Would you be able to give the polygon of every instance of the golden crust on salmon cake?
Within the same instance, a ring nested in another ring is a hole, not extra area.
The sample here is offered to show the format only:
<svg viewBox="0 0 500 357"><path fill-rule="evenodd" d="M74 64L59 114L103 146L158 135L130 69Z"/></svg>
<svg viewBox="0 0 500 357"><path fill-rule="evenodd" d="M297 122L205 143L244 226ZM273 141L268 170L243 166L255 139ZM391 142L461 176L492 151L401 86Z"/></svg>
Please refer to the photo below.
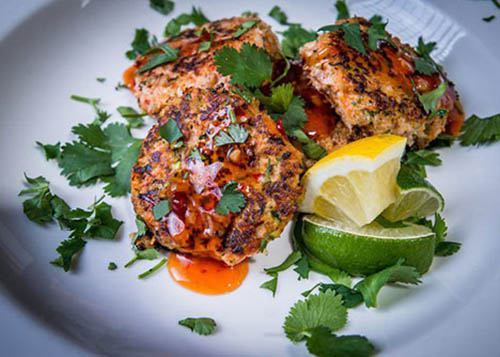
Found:
<svg viewBox="0 0 500 357"><path fill-rule="evenodd" d="M160 113L157 124L152 127L143 143L140 155L132 173L132 200L136 213L146 224L152 235L146 245L151 246L157 243L169 249L217 259L233 265L258 252L264 240L268 241L279 236L286 224L293 218L303 194L300 178L303 171L303 157L278 130L274 121L264 112L260 110L256 100L249 104L239 97L222 88L215 90L189 88L181 96L172 98Z"/></svg>
<svg viewBox="0 0 500 357"><path fill-rule="evenodd" d="M300 53L306 77L311 81L313 87L323 95L327 101L331 103L345 125L353 140L363 136L387 133L408 137L408 144L424 147L441 133L446 132L455 136L459 134L463 118L463 113L453 84L447 80L441 70L426 76L416 71L415 58L419 57L414 49L387 33L389 41L381 41L374 51L368 47L368 30L372 26L367 20L358 17L336 22L340 24L346 22L359 24L366 51L365 56L347 44L342 30L336 30L319 35L317 40L307 43L301 48ZM418 96L436 89L443 82L447 82L447 89L437 103L437 109L446 109L432 114L425 110Z"/></svg>
<svg viewBox="0 0 500 357"><path fill-rule="evenodd" d="M158 114L170 99L181 96L184 90L189 87L204 88L213 88L222 83L228 85L230 78L218 74L214 61L214 53L223 47L227 46L239 49L244 43L250 43L266 50L272 59L278 58L280 49L278 39L269 26L257 17L250 17L242 16L210 22L198 27L185 30L177 36L165 41L169 46L180 51L177 60L163 64L145 72L136 74L129 86L138 100L139 105L143 111L151 115ZM235 34L243 23L253 20L258 21L254 26L235 39ZM149 61L152 56L138 56L132 69L134 73ZM211 47L205 50L200 49L200 43L211 41Z"/></svg>

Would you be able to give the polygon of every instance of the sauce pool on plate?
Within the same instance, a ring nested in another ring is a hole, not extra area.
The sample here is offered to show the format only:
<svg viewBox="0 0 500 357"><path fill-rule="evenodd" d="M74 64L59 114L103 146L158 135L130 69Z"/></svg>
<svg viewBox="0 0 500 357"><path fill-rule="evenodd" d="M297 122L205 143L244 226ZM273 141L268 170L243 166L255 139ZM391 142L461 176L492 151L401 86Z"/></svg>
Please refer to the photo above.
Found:
<svg viewBox="0 0 500 357"><path fill-rule="evenodd" d="M248 261L246 260L235 266L231 267L222 262L207 258L198 257L176 253L171 253L168 262L168 269L171 276L177 283L186 288L193 291L204 294L213 295L223 294L234 290L240 286L244 280L248 272Z"/></svg>

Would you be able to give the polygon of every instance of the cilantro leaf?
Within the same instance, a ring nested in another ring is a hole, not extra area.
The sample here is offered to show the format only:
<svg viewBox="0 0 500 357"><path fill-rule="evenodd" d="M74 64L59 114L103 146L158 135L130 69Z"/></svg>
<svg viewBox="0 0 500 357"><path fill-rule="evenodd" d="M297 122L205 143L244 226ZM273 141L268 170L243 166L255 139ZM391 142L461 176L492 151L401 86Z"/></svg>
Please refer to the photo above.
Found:
<svg viewBox="0 0 500 357"><path fill-rule="evenodd" d="M167 15L174 10L174 2L170 0L150 0L150 7L160 13L164 15Z"/></svg>
<svg viewBox="0 0 500 357"><path fill-rule="evenodd" d="M414 267L409 267L403 266L404 259L400 259L395 265L391 266L369 276L357 283L354 287L354 289L360 291L363 296L366 307L377 307L377 295L381 288L388 282L397 282L397 281L414 284L421 283L418 279L420 276Z"/></svg>
<svg viewBox="0 0 500 357"><path fill-rule="evenodd" d="M92 123L88 125L79 124L76 126L72 127L71 132L76 135L77 135L79 140L90 147L102 149L106 150L109 149L108 140L105 134L100 125Z"/></svg>
<svg viewBox="0 0 500 357"><path fill-rule="evenodd" d="M136 216L136 217L135 221L137 230L136 237L140 237L145 235L147 233L147 229L146 225L142 219Z"/></svg>
<svg viewBox="0 0 500 357"><path fill-rule="evenodd" d="M249 20L244 22L243 22L232 37L233 39L237 39L238 38L242 35L248 31L258 23L261 21L259 20Z"/></svg>
<svg viewBox="0 0 500 357"><path fill-rule="evenodd" d="M342 284L325 284L321 283L318 290L323 291L331 290L335 291L336 294L340 294L342 297L343 304L348 308L356 307L363 302L363 295L358 291L350 288Z"/></svg>
<svg viewBox="0 0 500 357"><path fill-rule="evenodd" d="M403 163L407 166L438 166L442 164L439 153L431 151L426 149L415 151L410 151L406 153L403 159Z"/></svg>
<svg viewBox="0 0 500 357"><path fill-rule="evenodd" d="M278 277L278 273L268 273L272 278L272 279L267 281L260 285L260 288L267 289L271 291L273 295L274 298L275 296L277 287Z"/></svg>
<svg viewBox="0 0 500 357"><path fill-rule="evenodd" d="M279 6L275 5L270 11L268 14L268 15L277 21L282 25L286 25L288 24L287 20L288 21L287 15L283 12Z"/></svg>
<svg viewBox="0 0 500 357"><path fill-rule="evenodd" d="M106 269L113 271L111 270L116 270L117 268L117 267L116 263L112 262L111 261L108 265L108 268Z"/></svg>
<svg viewBox="0 0 500 357"><path fill-rule="evenodd" d="M282 33L283 38L281 43L282 47L283 54L287 57L294 59L299 59L299 50L305 43L316 40L317 36L317 33L313 31L309 31L303 28L297 24L292 24L287 30Z"/></svg>
<svg viewBox="0 0 500 357"><path fill-rule="evenodd" d="M318 160L322 158L327 155L326 150L307 136L302 130L294 130L293 135L302 146L302 149L306 155L308 157L315 160Z"/></svg>
<svg viewBox="0 0 500 357"><path fill-rule="evenodd" d="M264 271L269 274L277 273L286 270L299 261L302 257L302 253L297 250L293 250L282 263L277 266L276 266L269 268L265 268Z"/></svg>
<svg viewBox="0 0 500 357"><path fill-rule="evenodd" d="M149 40L149 32L145 29L136 29L134 38L131 44L132 49L126 52L126 57L130 59L130 60L134 60L138 55L141 55L148 51L151 47Z"/></svg>
<svg viewBox="0 0 500 357"><path fill-rule="evenodd" d="M448 228L444 220L440 214L436 213L435 214L435 220L434 224L433 229L436 235L436 242L438 243L444 241L447 235L447 230Z"/></svg>
<svg viewBox="0 0 500 357"><path fill-rule="evenodd" d="M245 195L241 192L237 190L238 184L234 181L230 181L232 182L227 183L222 190L222 196L216 206L216 212L222 215L227 215L230 213L236 213L240 212L245 205L246 201Z"/></svg>
<svg viewBox="0 0 500 357"><path fill-rule="evenodd" d="M430 58L430 54L435 48L437 44L436 42L431 42L425 43L422 37L420 36L418 40L418 44L416 50L417 54L421 57L426 58Z"/></svg>
<svg viewBox="0 0 500 357"><path fill-rule="evenodd" d="M452 255L459 251L461 247L461 243L448 241L444 241L446 242L439 242L436 246L435 251L435 255L437 256L444 257Z"/></svg>
<svg viewBox="0 0 500 357"><path fill-rule="evenodd" d="M214 57L215 64L217 65L217 71L224 76L231 75L231 84L240 84L249 87L255 88L260 86L265 80L271 80L272 70L272 62L267 52L253 44L244 43L241 48L240 52L234 48L225 46L221 49L216 51Z"/></svg>
<svg viewBox="0 0 500 357"><path fill-rule="evenodd" d="M310 268L309 263L308 257L306 255L302 255L301 259L296 262L296 267L294 270L299 276L299 280L302 279L308 279L309 277Z"/></svg>
<svg viewBox="0 0 500 357"><path fill-rule="evenodd" d="M178 126L177 122L172 118L165 123L165 124L160 127L159 132L160 136L171 144L173 144L184 136Z"/></svg>
<svg viewBox="0 0 500 357"><path fill-rule="evenodd" d="M483 17L482 20L486 22L490 22L496 18L496 16L495 15L491 15L487 17Z"/></svg>
<svg viewBox="0 0 500 357"><path fill-rule="evenodd" d="M219 132L215 139L216 146L221 146L229 144L244 143L247 139L249 134L244 127L238 124L231 124L228 129L227 132L223 131Z"/></svg>
<svg viewBox="0 0 500 357"><path fill-rule="evenodd" d="M29 195L33 196L23 202L23 211L28 218L30 220L38 224L48 223L53 221L53 209L51 203L53 197L49 188L49 182L44 177L40 176L33 178L28 177L25 173L25 178L30 187L20 192L18 196Z"/></svg>
<svg viewBox="0 0 500 357"><path fill-rule="evenodd" d="M61 174L68 178L70 185L80 187L94 184L99 177L108 176L112 175L114 171L111 167L111 155L109 152L97 150L89 147L79 142L66 143L62 148L61 157L59 163L59 167L62 169Z"/></svg>
<svg viewBox="0 0 500 357"><path fill-rule="evenodd" d="M456 139L454 136L445 134L439 134L437 138L430 143L427 147L428 150L431 150L439 148L451 147L454 143Z"/></svg>
<svg viewBox="0 0 500 357"><path fill-rule="evenodd" d="M210 21L202 12L200 7L197 8L193 6L192 9L191 17L191 21L197 26L200 26L206 23L210 22Z"/></svg>
<svg viewBox="0 0 500 357"><path fill-rule="evenodd" d="M157 250L153 248L147 248L149 249L141 250L135 250L135 254L133 258L123 266L127 268L139 260L155 260L159 258L160 256Z"/></svg>
<svg viewBox="0 0 500 357"><path fill-rule="evenodd" d="M122 221L116 220L113 216L111 212L111 206L105 202L101 202L92 206L92 213L93 217L88 220L88 225L86 230L84 234L85 237L92 238L114 239L118 230L123 223Z"/></svg>
<svg viewBox="0 0 500 357"><path fill-rule="evenodd" d="M366 50L364 46L363 39L361 35L360 26L358 23L352 23L346 22L339 25L330 25L322 27L317 31L328 31L330 32L339 30L343 31L344 35L343 37L346 44L360 53L366 56Z"/></svg>
<svg viewBox="0 0 500 357"><path fill-rule="evenodd" d="M178 321L179 325L184 326L188 328L192 331L200 335L210 335L214 333L216 328L216 323L214 319L206 317L200 318L188 318Z"/></svg>
<svg viewBox="0 0 500 357"><path fill-rule="evenodd" d="M464 122L459 139L462 146L468 146L475 145L479 146L492 143L500 140L500 113L489 117L481 118L476 115L473 115Z"/></svg>
<svg viewBox="0 0 500 357"><path fill-rule="evenodd" d="M60 142L57 143L53 145L47 144L41 144L43 143L37 141L36 143L38 147L39 147L43 150L45 157L47 161L54 159L58 160L60 157L60 150L61 150L60 146Z"/></svg>
<svg viewBox="0 0 500 357"><path fill-rule="evenodd" d="M154 68L160 65L171 62L177 60L179 54L179 50L171 47L167 44L162 45L157 48L160 49L165 53L153 56L144 66L139 69L136 73L142 73L146 71Z"/></svg>
<svg viewBox="0 0 500 357"><path fill-rule="evenodd" d="M430 75L437 72L436 68L432 62L422 58L416 58L414 61L416 71L422 74L426 75Z"/></svg>
<svg viewBox="0 0 500 357"><path fill-rule="evenodd" d="M330 290L309 296L306 300L300 300L291 308L283 326L287 337L294 342L304 340L309 334L311 329L321 326L327 327L332 331L338 330L346 324L347 318L347 308L342 303L341 295L336 295L333 291Z"/></svg>
<svg viewBox="0 0 500 357"><path fill-rule="evenodd" d="M71 266L73 256L81 250L86 245L86 241L80 238L74 238L62 241L56 250L60 256L51 262L51 264L62 268L67 272Z"/></svg>
<svg viewBox="0 0 500 357"><path fill-rule="evenodd" d="M275 113L285 113L287 110L292 100L294 91L294 86L290 83L286 83L272 88L271 92L271 96L268 97L264 95L259 91L255 92L257 97L266 108L268 112Z"/></svg>
<svg viewBox="0 0 500 357"><path fill-rule="evenodd" d="M370 23L373 24L378 24L382 23L383 19L382 15L376 14L372 16L369 20Z"/></svg>
<svg viewBox="0 0 500 357"><path fill-rule="evenodd" d="M438 102L446 91L447 86L446 82L442 82L437 88L432 90L429 92L422 94L417 93L418 98L423 106L426 113L429 114L433 112L437 109L437 104Z"/></svg>
<svg viewBox="0 0 500 357"><path fill-rule="evenodd" d="M303 128L308 119L304 109L305 102L302 98L298 96L294 96L290 102L286 112L284 113L283 118L283 126L287 135L291 136L295 136L295 131Z"/></svg>
<svg viewBox="0 0 500 357"><path fill-rule="evenodd" d="M331 333L329 328L322 326L314 327L310 332L310 336L307 340L306 345L310 353L320 357L342 356L357 357L367 357L373 355L375 352L375 348L366 337L355 335L337 336Z"/></svg>
<svg viewBox="0 0 500 357"><path fill-rule="evenodd" d="M167 264L165 264L167 260L164 257L159 263L154 266L138 276L139 279L142 279L147 277L155 272L161 268L166 265Z"/></svg>
<svg viewBox="0 0 500 357"><path fill-rule="evenodd" d="M335 7L337 11L337 20L346 19L350 18L350 14L347 6L345 0L337 0L335 4Z"/></svg>
<svg viewBox="0 0 500 357"><path fill-rule="evenodd" d="M96 78L97 81L101 83L104 83L106 80L107 79L103 77L100 77Z"/></svg>
<svg viewBox="0 0 500 357"><path fill-rule="evenodd" d="M385 23L376 23L378 24L373 24L368 30L368 47L372 50L376 50L378 47L378 41L386 41L390 40L386 32L385 28L387 24Z"/></svg>
<svg viewBox="0 0 500 357"><path fill-rule="evenodd" d="M155 220L160 220L169 213L170 213L171 207L170 201L171 200L167 199L159 202L153 207L153 212Z"/></svg>

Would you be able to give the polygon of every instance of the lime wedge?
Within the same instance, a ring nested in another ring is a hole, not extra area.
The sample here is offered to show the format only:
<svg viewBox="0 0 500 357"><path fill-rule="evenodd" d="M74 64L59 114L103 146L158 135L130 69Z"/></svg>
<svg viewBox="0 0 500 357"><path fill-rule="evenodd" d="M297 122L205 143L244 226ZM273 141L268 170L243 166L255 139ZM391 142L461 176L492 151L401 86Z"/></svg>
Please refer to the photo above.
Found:
<svg viewBox="0 0 500 357"><path fill-rule="evenodd" d="M410 223L400 228L385 228L376 222L371 223L362 227L351 226L341 222L326 219L313 215L308 215L304 217L302 233L302 240L308 252L326 265L343 270L353 275L363 276L371 274L393 265L401 258L405 258L405 265L414 266L421 275L428 270L433 260L435 243L435 234L427 227Z"/></svg>
<svg viewBox="0 0 500 357"><path fill-rule="evenodd" d="M419 217L426 217L432 215L436 212L441 212L444 207L444 200L442 196L430 183L407 167L402 166L397 177L397 181L399 193L397 200L384 210L383 216L389 220L395 222L414 216Z"/></svg>

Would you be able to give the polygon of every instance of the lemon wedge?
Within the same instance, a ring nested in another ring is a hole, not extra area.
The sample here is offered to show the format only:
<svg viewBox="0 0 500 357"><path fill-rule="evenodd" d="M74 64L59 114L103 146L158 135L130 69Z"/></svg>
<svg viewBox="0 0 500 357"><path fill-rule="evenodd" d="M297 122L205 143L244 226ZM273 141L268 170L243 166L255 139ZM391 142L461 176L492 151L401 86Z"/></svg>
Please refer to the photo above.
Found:
<svg viewBox="0 0 500 357"><path fill-rule="evenodd" d="M393 135L378 135L359 140L346 145L331 153L319 161L307 171L303 178L303 182L306 192L299 211L306 213L314 213L324 218L337 220L349 224L354 224L360 227L371 222L385 209L397 200L398 192L396 180L400 167L400 161L406 145L406 138Z"/></svg>

